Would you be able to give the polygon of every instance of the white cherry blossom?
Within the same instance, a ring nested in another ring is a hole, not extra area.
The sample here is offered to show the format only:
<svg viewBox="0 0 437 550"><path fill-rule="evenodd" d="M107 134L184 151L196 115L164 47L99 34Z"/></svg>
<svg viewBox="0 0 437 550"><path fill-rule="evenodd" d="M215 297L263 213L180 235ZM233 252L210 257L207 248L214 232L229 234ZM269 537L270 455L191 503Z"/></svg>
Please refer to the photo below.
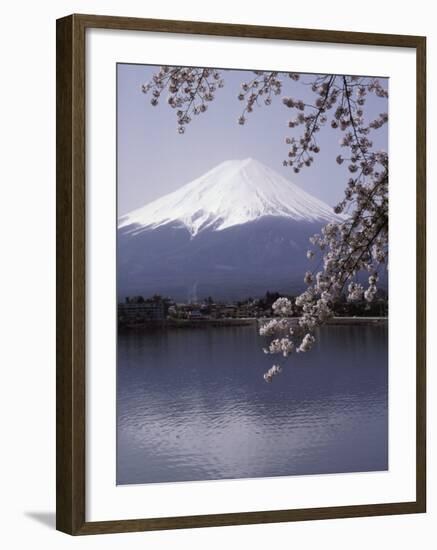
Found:
<svg viewBox="0 0 437 550"><path fill-rule="evenodd" d="M312 166L320 150L317 134L324 129L338 134L336 140L341 151L333 160L340 165L344 163L351 175L345 182L344 198L333 208L335 213L342 216L344 221L327 224L320 233L310 239L311 247L305 255L317 266L314 272L307 271L303 277L308 288L292 301L288 298L279 298L273 305L274 318L263 324L259 331L262 336L274 338L264 352L281 354L286 358L293 352L308 352L315 343L314 331L333 316L333 304L345 293L347 300L374 300L377 293L378 272L388 267L388 155L386 151L375 149L371 137L373 133L388 123L387 104L388 92L377 78L340 75L322 75L304 76L294 73L254 71L253 77L242 83L237 99L245 105L237 121L241 125L246 124L256 107L269 107L276 98L280 98L285 111L292 114L287 123L289 129L301 129L300 138L296 134L285 136L286 154L283 164L297 173ZM183 136L187 127L197 115L206 112L208 106L224 83L222 72L214 69L164 66L160 68L150 81L143 86L143 92L151 95L151 104L155 107L167 92L167 104L176 111L178 132ZM312 101L306 102L285 92L288 83L293 83L293 92L299 79L314 93ZM382 112L370 122L366 117L366 101L370 93L382 100ZM273 365L263 376L268 383L282 370L280 365ZM368 274L367 286L363 286L363 272Z"/></svg>

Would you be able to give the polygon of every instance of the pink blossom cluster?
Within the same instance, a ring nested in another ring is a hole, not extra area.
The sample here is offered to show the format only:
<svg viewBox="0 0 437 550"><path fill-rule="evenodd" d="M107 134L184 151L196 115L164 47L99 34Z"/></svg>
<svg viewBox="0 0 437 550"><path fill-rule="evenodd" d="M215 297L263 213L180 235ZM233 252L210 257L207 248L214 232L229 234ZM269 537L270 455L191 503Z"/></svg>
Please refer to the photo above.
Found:
<svg viewBox="0 0 437 550"><path fill-rule="evenodd" d="M272 97L275 96L280 95L282 88L282 82L278 77L278 72L272 72L254 71L255 77L249 81L241 83L241 90L238 96L239 100L245 103L244 109L238 120L239 125L245 125L247 113L251 113L256 105L263 104L269 106L272 102Z"/></svg>
<svg viewBox="0 0 437 550"><path fill-rule="evenodd" d="M158 72L154 74L152 80L142 86L142 91L146 94L152 93L151 104L157 106L164 91L168 91L167 102L170 107L176 110L178 130L181 135L185 132L186 125L190 123L193 115L198 115L205 112L208 107L208 103L214 100L217 90L225 85L220 71L207 68L197 68L162 66Z"/></svg>
<svg viewBox="0 0 437 550"><path fill-rule="evenodd" d="M275 317L260 327L260 335L274 338L264 352L280 354L286 358L293 352L308 352L315 343L315 330L333 317L333 305L344 292L349 301L360 300L373 301L377 293L378 273L388 266L388 153L374 148L371 133L383 127L388 121L386 109L369 122L365 115L366 99L370 93L384 100L389 94L377 78L338 75L317 75L305 83L315 95L309 104L298 98L282 96L283 106L296 112L287 124L290 129L302 128L301 136L292 135L285 138L288 154L283 164L292 168L296 174L305 167L311 166L321 149L316 137L324 127L340 132L339 147L345 150L334 159L340 165L346 163L350 176L345 185L344 197L334 208L339 221L329 223L317 234L310 239L311 248L306 252L308 260L318 260L318 268L305 272L304 279L307 289L295 299L294 305L288 298L279 298L272 306ZM211 69L180 67L162 67L143 88L143 92L152 94L151 104L157 105L164 91L168 92L167 103L176 111L179 134L183 132L194 116L206 111L208 105L215 97L216 91L225 84L219 71ZM294 82L302 77L296 73L254 71L252 80L242 83L238 99L244 103L244 109L238 120L239 124L245 124L249 113L253 112L255 106L270 105L275 97L281 96L287 77ZM280 365L273 365L263 377L268 383L281 371ZM296 307L299 314L298 320L292 319ZM367 273L367 284L363 286L363 273Z"/></svg>

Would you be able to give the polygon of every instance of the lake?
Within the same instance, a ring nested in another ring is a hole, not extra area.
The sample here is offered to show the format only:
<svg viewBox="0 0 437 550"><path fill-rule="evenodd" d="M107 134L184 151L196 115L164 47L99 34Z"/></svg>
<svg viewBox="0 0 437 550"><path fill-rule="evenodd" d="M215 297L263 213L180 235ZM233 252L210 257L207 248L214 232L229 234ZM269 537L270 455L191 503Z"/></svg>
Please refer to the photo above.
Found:
<svg viewBox="0 0 437 550"><path fill-rule="evenodd" d="M263 380L263 374L272 364L278 362L278 356L267 356L261 351L267 340L259 336L255 326L156 329L120 333L118 340L117 396L117 484L126 484L263 477L388 470L388 326L325 326L319 330L315 347L308 353L293 354L286 360L283 372L269 384Z"/></svg>

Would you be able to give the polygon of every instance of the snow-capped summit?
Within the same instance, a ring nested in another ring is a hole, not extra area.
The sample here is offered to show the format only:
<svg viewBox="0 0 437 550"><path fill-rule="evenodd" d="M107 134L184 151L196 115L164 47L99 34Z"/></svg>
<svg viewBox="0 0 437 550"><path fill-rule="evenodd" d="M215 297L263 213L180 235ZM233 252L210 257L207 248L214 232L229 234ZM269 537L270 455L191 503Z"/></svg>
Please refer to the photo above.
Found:
<svg viewBox="0 0 437 550"><path fill-rule="evenodd" d="M193 237L207 228L218 231L234 226L244 224L266 216L282 217L297 221L316 222L324 223L339 220L331 207L303 190L273 170L254 159L249 158L242 160L231 160L223 162L202 176L183 186L177 190L123 216L119 220L119 228L135 225L133 232L143 229L153 229L167 225L186 227Z"/></svg>

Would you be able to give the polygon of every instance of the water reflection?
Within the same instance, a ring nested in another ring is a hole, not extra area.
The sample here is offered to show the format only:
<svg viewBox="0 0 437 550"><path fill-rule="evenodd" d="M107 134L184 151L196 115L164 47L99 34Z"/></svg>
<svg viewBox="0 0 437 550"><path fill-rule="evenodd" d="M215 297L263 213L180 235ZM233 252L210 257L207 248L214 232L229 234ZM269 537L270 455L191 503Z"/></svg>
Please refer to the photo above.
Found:
<svg viewBox="0 0 437 550"><path fill-rule="evenodd" d="M254 327L161 330L144 333L119 334L117 396L117 484L141 483L381 470L387 469L387 338L387 327L367 327L329 326L320 330L317 344L311 353L290 357L283 373L269 385L261 378L273 359L262 353L263 340Z"/></svg>

